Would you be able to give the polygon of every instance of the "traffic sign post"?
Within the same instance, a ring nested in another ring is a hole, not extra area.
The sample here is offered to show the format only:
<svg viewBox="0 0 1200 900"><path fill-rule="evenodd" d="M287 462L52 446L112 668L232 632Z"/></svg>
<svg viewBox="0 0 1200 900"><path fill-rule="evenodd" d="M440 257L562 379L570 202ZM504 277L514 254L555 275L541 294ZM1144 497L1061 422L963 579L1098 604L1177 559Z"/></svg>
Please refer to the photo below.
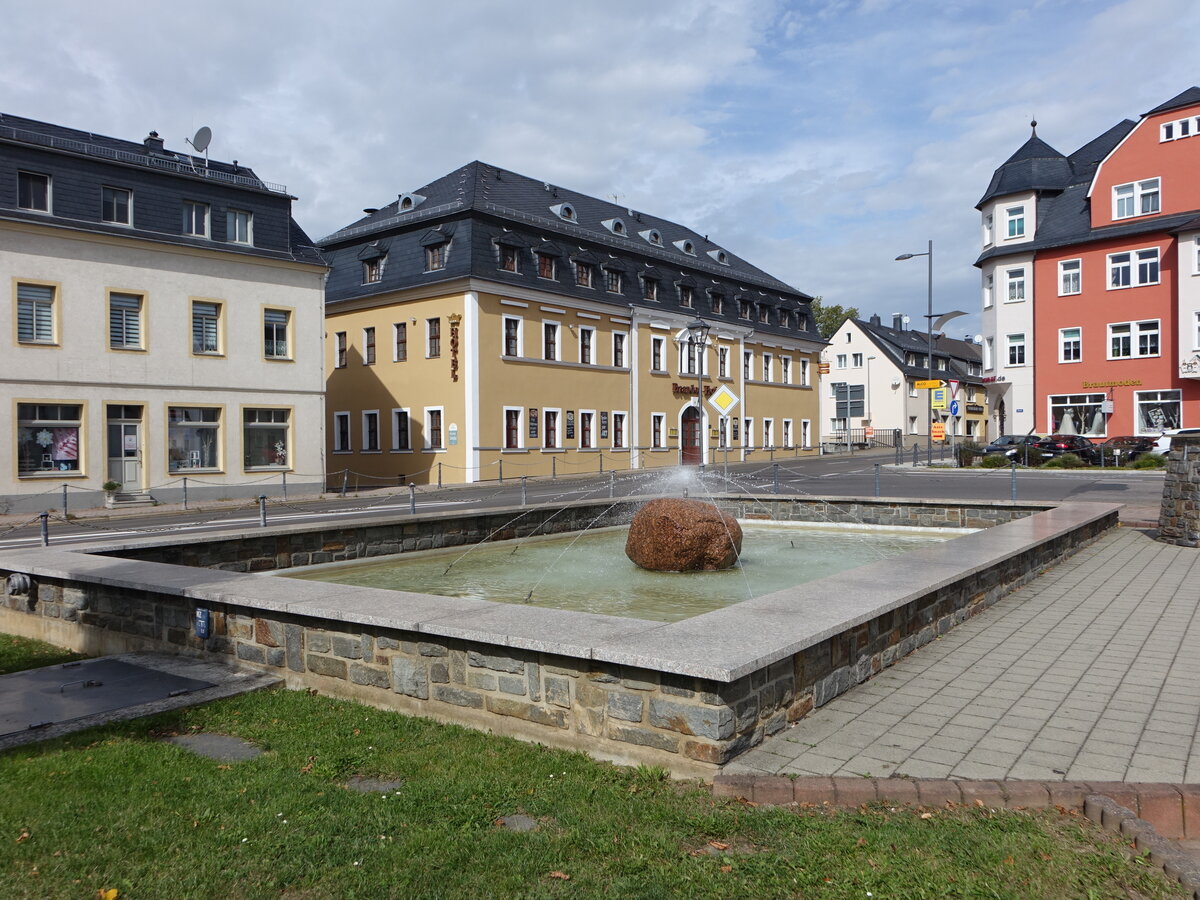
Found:
<svg viewBox="0 0 1200 900"><path fill-rule="evenodd" d="M937 389L944 388L945 384L941 380L935 379L929 380L918 380L914 382L914 387L917 389Z"/></svg>
<svg viewBox="0 0 1200 900"><path fill-rule="evenodd" d="M936 442L945 442L945 424L940 422L934 422L931 427L931 432L932 440Z"/></svg>
<svg viewBox="0 0 1200 900"><path fill-rule="evenodd" d="M945 410L948 404L947 395L947 391L944 387L940 387L932 391L931 396L932 408L936 410Z"/></svg>
<svg viewBox="0 0 1200 900"><path fill-rule="evenodd" d="M954 416L958 416L960 412L960 405L959 401L955 399L950 401L949 408L950 415Z"/></svg>

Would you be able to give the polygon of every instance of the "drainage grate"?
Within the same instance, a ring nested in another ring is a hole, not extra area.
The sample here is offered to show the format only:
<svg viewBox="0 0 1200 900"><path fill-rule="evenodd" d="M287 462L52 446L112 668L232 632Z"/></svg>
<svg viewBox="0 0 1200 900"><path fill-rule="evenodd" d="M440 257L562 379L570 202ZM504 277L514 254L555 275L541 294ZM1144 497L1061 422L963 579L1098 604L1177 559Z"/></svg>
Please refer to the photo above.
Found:
<svg viewBox="0 0 1200 900"><path fill-rule="evenodd" d="M95 659L0 676L0 737L181 695L214 686L214 682L184 677L116 659Z"/></svg>

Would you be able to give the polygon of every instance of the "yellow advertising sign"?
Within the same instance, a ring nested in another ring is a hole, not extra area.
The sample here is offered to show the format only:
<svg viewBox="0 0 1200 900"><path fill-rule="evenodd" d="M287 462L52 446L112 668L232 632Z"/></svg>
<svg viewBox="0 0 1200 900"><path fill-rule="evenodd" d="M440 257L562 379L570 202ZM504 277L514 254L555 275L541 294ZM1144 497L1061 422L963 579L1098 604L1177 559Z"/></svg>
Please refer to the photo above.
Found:
<svg viewBox="0 0 1200 900"><path fill-rule="evenodd" d="M934 379L932 380L918 380L914 382L914 387L917 389L937 389L945 386L941 380Z"/></svg>
<svg viewBox="0 0 1200 900"><path fill-rule="evenodd" d="M945 425L939 422L937 423L933 423L931 427L931 437L933 441L944 442L945 438Z"/></svg>
<svg viewBox="0 0 1200 900"><path fill-rule="evenodd" d="M948 390L943 387L939 387L931 392L931 404L933 409L943 410L947 408L948 402Z"/></svg>

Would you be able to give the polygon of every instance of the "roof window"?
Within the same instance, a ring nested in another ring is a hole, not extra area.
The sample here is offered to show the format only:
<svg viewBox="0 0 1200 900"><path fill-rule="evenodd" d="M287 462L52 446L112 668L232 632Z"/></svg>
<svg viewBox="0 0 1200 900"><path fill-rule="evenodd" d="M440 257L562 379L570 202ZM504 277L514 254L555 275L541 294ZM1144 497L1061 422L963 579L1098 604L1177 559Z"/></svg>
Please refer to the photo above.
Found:
<svg viewBox="0 0 1200 900"><path fill-rule="evenodd" d="M663 245L661 233L655 229L650 229L639 232L639 235L649 243L656 246L661 246Z"/></svg>
<svg viewBox="0 0 1200 900"><path fill-rule="evenodd" d="M576 212L571 204L566 203L552 205L550 209L554 214L565 221L573 222L577 221Z"/></svg>
<svg viewBox="0 0 1200 900"><path fill-rule="evenodd" d="M414 209L425 201L426 197L412 193L399 194L398 211L402 213Z"/></svg>
<svg viewBox="0 0 1200 900"><path fill-rule="evenodd" d="M627 236L627 229L623 221L619 218L612 219L602 221L602 225L615 235L623 236Z"/></svg>
<svg viewBox="0 0 1200 900"><path fill-rule="evenodd" d="M730 265L729 259L725 251L717 249L708 251L708 255L718 263L718 264L726 266Z"/></svg>
<svg viewBox="0 0 1200 900"><path fill-rule="evenodd" d="M676 241L673 244L682 252L690 256L696 256L694 242L685 239Z"/></svg>

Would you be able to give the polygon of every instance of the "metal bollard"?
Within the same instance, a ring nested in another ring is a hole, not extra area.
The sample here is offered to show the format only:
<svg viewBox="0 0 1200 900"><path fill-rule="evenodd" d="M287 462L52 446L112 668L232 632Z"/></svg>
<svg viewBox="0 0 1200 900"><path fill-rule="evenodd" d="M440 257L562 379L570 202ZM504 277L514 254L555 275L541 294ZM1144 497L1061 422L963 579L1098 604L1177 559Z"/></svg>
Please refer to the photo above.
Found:
<svg viewBox="0 0 1200 900"><path fill-rule="evenodd" d="M410 514L416 514L416 487L415 483L411 483L408 485L409 491L409 496Z"/></svg>
<svg viewBox="0 0 1200 900"><path fill-rule="evenodd" d="M49 512L43 512L39 514L40 524L41 540L43 546L48 546L49 540L48 520L49 516Z"/></svg>
<svg viewBox="0 0 1200 900"><path fill-rule="evenodd" d="M340 495L344 498L347 492L348 484L349 468L343 470L343 483L341 489Z"/></svg>
<svg viewBox="0 0 1200 900"><path fill-rule="evenodd" d="M775 462L772 466L773 474L773 493L778 494L779 492L779 464Z"/></svg>
<svg viewBox="0 0 1200 900"><path fill-rule="evenodd" d="M1015 458L1013 458L1011 466L1011 500L1017 500L1017 463Z"/></svg>
<svg viewBox="0 0 1200 900"><path fill-rule="evenodd" d="M527 475L521 475L521 505L524 506L527 504Z"/></svg>
<svg viewBox="0 0 1200 900"><path fill-rule="evenodd" d="M902 462L902 453L901 442L897 441L895 445L895 464L899 466Z"/></svg>
<svg viewBox="0 0 1200 900"><path fill-rule="evenodd" d="M285 502L287 499L287 476L286 472L281 473L282 481L282 498Z"/></svg>
<svg viewBox="0 0 1200 900"><path fill-rule="evenodd" d="M503 472L503 461L501 458L498 462L498 483L502 485L504 481Z"/></svg>
<svg viewBox="0 0 1200 900"><path fill-rule="evenodd" d="M188 486L187 484L188 480L186 476L182 477L183 487L183 509L186 510L188 509Z"/></svg>
<svg viewBox="0 0 1200 900"><path fill-rule="evenodd" d="M914 444L913 447L912 460L912 464L914 468L919 464L919 449L917 444Z"/></svg>
<svg viewBox="0 0 1200 900"><path fill-rule="evenodd" d="M881 468L881 464L877 463L874 466L874 482L875 492L874 496L877 498L881 496L880 482Z"/></svg>
<svg viewBox="0 0 1200 900"><path fill-rule="evenodd" d="M609 497L612 500L615 496L615 471L610 472Z"/></svg>
<svg viewBox="0 0 1200 900"><path fill-rule="evenodd" d="M438 472L437 485L440 489L443 485L442 470L442 464L440 461L438 464Z"/></svg>
<svg viewBox="0 0 1200 900"><path fill-rule="evenodd" d="M552 457L552 479L556 479L556 457Z"/></svg>
<svg viewBox="0 0 1200 900"><path fill-rule="evenodd" d="M64 517L66 517L68 510L68 486L64 483L62 487L62 509Z"/></svg>
<svg viewBox="0 0 1200 900"><path fill-rule="evenodd" d="M267 523L266 504L267 496L264 494L259 496L258 500L259 504L260 522L260 527L266 527Z"/></svg>

